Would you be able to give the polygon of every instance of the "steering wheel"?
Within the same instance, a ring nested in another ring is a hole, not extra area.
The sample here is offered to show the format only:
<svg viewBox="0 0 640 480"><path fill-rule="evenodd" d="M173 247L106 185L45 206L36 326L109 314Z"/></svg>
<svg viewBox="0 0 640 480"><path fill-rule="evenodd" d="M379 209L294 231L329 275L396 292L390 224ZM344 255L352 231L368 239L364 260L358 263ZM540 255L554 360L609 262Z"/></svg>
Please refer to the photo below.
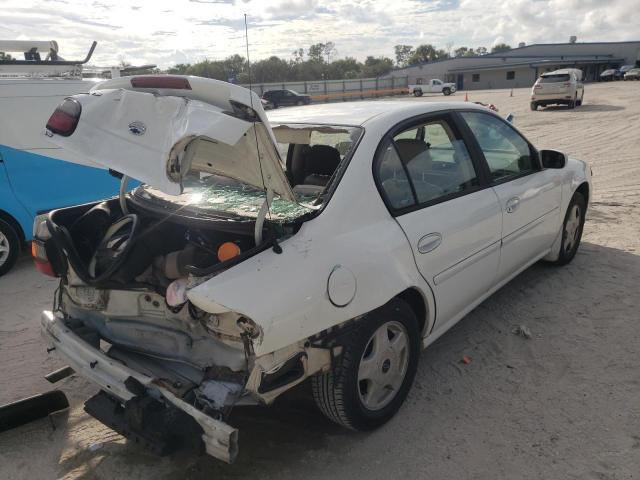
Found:
<svg viewBox="0 0 640 480"><path fill-rule="evenodd" d="M107 279L110 276L120 267L135 243L138 231L139 222L137 214L129 214L122 217L111 225L107 230L103 238L99 244L89 264L89 273L94 279L99 280Z"/></svg>

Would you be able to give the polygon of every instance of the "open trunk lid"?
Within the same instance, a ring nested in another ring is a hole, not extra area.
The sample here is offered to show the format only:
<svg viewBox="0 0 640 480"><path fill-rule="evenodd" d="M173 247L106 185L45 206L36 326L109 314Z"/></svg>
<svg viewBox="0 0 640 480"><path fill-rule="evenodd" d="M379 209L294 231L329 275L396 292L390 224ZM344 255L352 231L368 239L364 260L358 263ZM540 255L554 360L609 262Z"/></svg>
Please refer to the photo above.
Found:
<svg viewBox="0 0 640 480"><path fill-rule="evenodd" d="M257 95L247 89L220 81L195 77L159 76L123 78L102 83L88 94L76 95L65 100L67 113L72 106L77 117L73 126L67 131L51 127L54 116L65 109L65 104L60 105L48 123L45 133L53 143L85 158L99 166L113 170L150 185L170 195L180 195L183 189L182 180L188 172L201 172L221 175L258 188L270 191L284 199L295 202L295 198L284 172L274 136ZM62 118L64 127L64 119L74 123L72 118Z"/></svg>

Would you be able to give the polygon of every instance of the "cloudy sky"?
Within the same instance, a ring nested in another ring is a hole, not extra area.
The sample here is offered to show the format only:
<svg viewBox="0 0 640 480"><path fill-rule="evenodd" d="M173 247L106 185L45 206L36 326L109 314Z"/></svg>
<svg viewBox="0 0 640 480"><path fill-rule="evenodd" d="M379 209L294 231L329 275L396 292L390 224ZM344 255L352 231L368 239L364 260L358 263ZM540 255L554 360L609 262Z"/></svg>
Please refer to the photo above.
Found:
<svg viewBox="0 0 640 480"><path fill-rule="evenodd" d="M83 58L92 40L99 41L92 63L102 66L114 65L122 59L135 64L153 63L166 67L176 63L193 62L206 58L219 59L234 53L244 54L244 12L249 16L250 52L253 60L272 55L288 57L294 49L319 42L334 41L338 57L353 56L362 59L367 55L385 55L393 57L393 46L400 43L414 45L430 43L442 48L462 46L491 46L499 41L515 45L522 41L527 43L566 42L570 35L577 35L580 41L640 40L640 0L394 0L37 0L0 0L0 39L58 40L62 56L68 59Z"/></svg>

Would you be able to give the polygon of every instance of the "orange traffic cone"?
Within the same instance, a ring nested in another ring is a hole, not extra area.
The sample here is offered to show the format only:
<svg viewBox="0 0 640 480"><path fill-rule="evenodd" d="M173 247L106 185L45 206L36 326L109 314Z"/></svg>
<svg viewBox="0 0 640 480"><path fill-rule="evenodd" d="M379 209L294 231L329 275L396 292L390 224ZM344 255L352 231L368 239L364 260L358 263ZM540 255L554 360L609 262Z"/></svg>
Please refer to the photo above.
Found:
<svg viewBox="0 0 640 480"><path fill-rule="evenodd" d="M465 92L465 102L466 102L470 101L468 99L468 94L469 93Z"/></svg>

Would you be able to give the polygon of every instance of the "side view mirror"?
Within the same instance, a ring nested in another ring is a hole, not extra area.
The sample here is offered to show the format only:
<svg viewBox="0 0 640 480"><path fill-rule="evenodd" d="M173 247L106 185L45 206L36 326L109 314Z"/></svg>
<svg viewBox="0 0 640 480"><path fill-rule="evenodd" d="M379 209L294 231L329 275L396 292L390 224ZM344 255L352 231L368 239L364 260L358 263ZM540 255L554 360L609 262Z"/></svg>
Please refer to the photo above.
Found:
<svg viewBox="0 0 640 480"><path fill-rule="evenodd" d="M567 162L566 154L555 150L541 150L540 153L542 164L544 168L560 169L564 168Z"/></svg>

